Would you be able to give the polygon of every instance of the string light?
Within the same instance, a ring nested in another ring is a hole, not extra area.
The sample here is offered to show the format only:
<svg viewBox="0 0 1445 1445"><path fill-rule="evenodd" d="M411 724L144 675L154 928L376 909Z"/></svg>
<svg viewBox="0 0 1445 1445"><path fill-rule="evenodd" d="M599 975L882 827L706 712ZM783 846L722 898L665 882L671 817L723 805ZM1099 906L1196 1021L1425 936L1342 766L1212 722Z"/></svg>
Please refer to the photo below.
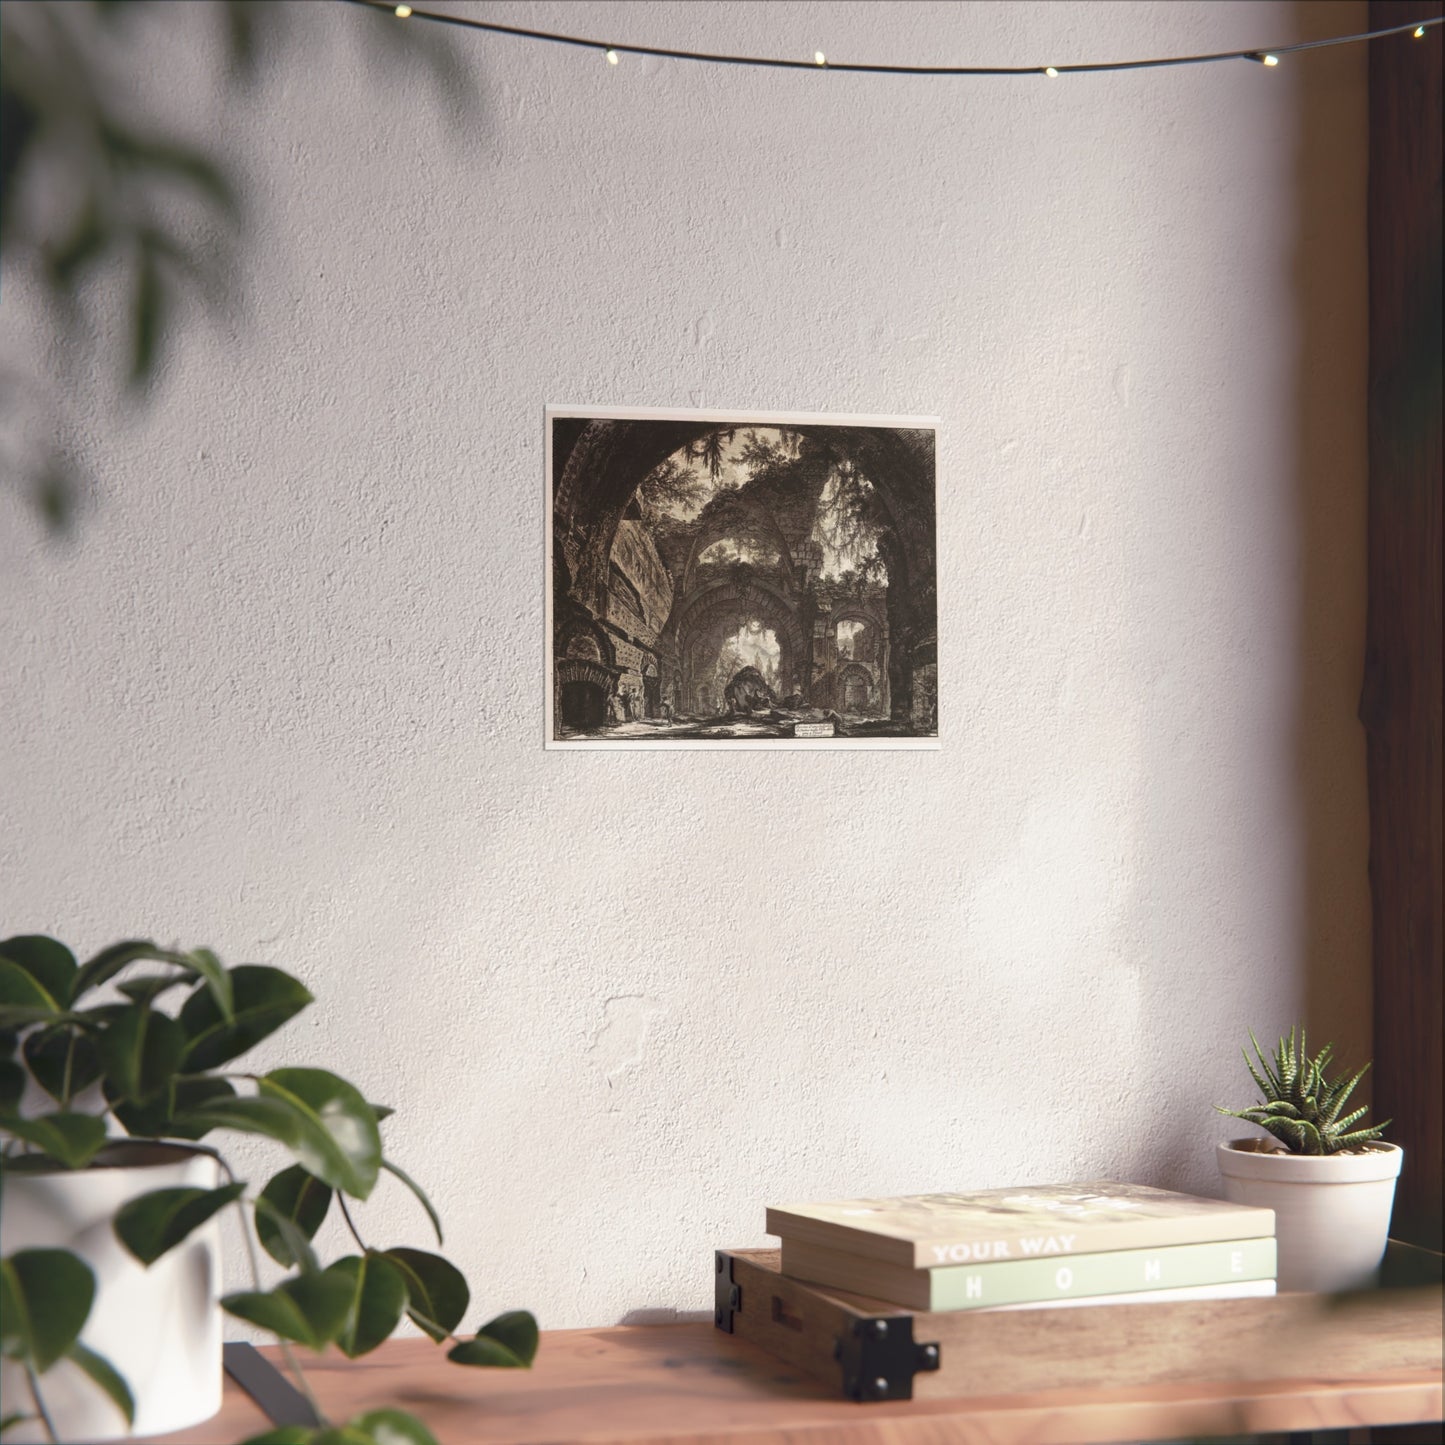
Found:
<svg viewBox="0 0 1445 1445"><path fill-rule="evenodd" d="M605 53L606 59L609 65L615 66L619 64L619 57L616 50L609 48Z"/></svg>
<svg viewBox="0 0 1445 1445"><path fill-rule="evenodd" d="M1137 60L1049 66L1034 65L999 67L920 65L826 62L819 50L812 61L705 52L641 45L623 44L608 48L598 40L419 9L406 5L392 6L389 0L343 0L349 4L461 28L596 51L604 50L611 64L619 53L709 64L757 68L825 70L835 72L948 76L981 76L1058 75L1150 69L1241 60L1276 66L1282 56L1308 50L1372 41L1407 32L1418 38L1445 22L1445 16L1375 30L1274 47Z"/></svg>

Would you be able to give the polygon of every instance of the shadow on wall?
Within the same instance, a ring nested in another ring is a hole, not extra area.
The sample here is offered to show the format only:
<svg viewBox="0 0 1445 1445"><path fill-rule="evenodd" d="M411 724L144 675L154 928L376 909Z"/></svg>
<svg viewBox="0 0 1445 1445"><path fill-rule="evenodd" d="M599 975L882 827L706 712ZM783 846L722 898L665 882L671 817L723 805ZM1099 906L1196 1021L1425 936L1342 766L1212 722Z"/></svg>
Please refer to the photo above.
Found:
<svg viewBox="0 0 1445 1445"><path fill-rule="evenodd" d="M1370 910L1365 736L1356 714L1364 657L1366 609L1366 423L1368 308L1366 233L1367 118L1364 47L1343 47L1302 56L1289 77L1295 94L1292 214L1295 232L1287 298L1274 298L1297 343L1281 356L1293 388L1293 406L1278 416L1280 472L1288 465L1293 478L1277 565L1293 567L1294 598L1287 583L1278 589L1281 605L1293 612L1293 671L1284 708L1250 707L1270 733L1251 749L1257 775L1268 784L1267 800L1250 803L1242 781L1237 817L1248 822L1247 808L1292 810L1253 838L1240 834L1235 877L1243 876L1252 858L1278 885L1279 954L1234 960L1211 981L1216 999L1200 1037L1197 1058L1213 1065L1232 1058L1238 1070L1231 1098L1250 1089L1239 1050L1252 1028L1267 1051L1299 1016L1307 1021L1312 1049L1332 1039L1341 1064L1359 1066L1369 1057L1371 1044ZM1162 1131L1118 1165L1162 1186L1219 1192L1206 1139L1226 1137L1227 1127L1208 1107L1229 1100L1189 1097L1190 1128ZM1286 34L1302 40L1365 30L1369 19L1365 3L1322 7L1300 0ZM1145 762L1145 787L1166 796L1181 764L1158 738ZM1168 1037L1182 1004L1165 989L1154 989L1146 1012L1155 1036ZM1254 1017L1251 984L1265 978L1295 1016ZM1258 852L1279 836L1289 839L1291 858L1271 860ZM1169 839L1155 835L1144 856L1169 857ZM1215 766L1217 776L1237 780L1227 754ZM1236 902L1226 895L1216 907L1226 925ZM1247 616L1233 645L1249 645ZM1283 775L1268 777L1271 750ZM1268 896L1256 905L1256 918L1267 918ZM1222 735L1222 747L1245 735Z"/></svg>
<svg viewBox="0 0 1445 1445"><path fill-rule="evenodd" d="M63 343L45 349L63 360L32 376L25 365L0 366L0 484L25 492L52 535L63 531L83 508L90 481L70 462L72 414L53 409L56 394L104 407L112 381L124 387L120 410L126 417L147 402L192 301L219 318L234 320L240 310L239 268L249 221L243 157L191 141L155 120L165 73L151 54L160 24L175 28L168 62L211 77L218 91L254 87L294 51L316 55L317 41L343 34L406 83L418 68L437 99L445 98L469 131L479 112L472 80L443 28L395 25L388 15L346 7L303 9L235 0L190 7L135 0L123 6L36 0L0 10L0 246L6 261L6 284L38 298L44 329Z"/></svg>

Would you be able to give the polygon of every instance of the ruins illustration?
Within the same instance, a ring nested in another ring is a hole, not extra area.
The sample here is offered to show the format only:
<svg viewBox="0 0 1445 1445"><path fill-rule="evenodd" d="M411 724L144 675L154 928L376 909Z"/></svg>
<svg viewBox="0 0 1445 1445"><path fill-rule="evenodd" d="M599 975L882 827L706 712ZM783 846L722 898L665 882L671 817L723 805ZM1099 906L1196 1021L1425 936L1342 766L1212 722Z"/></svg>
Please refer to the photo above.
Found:
<svg viewBox="0 0 1445 1445"><path fill-rule="evenodd" d="M645 417L567 414L549 411L551 470L551 743L714 743L736 740L779 740L806 746L825 739L879 740L936 738L938 730L936 579L935 433L932 425L866 425L825 417L774 422L662 413Z"/></svg>

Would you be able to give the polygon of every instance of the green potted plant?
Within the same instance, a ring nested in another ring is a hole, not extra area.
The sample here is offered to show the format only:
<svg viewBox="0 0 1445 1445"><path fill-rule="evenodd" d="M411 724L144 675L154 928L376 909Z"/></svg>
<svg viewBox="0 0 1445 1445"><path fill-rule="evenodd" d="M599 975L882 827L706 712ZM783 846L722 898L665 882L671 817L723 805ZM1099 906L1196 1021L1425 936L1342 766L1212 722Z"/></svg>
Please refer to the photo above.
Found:
<svg viewBox="0 0 1445 1445"><path fill-rule="evenodd" d="M284 971L264 965L225 966L209 949L171 950L141 940L116 943L82 964L54 938L30 935L0 941L0 1429L7 1440L97 1441L182 1428L214 1415L221 1398L221 1310L276 1335L306 1394L290 1344L360 1356L382 1343L406 1316L462 1365L527 1367L537 1348L537 1325L525 1310L501 1314L465 1339L454 1335L470 1306L466 1280L442 1255L405 1246L378 1248L363 1240L346 1200L365 1200L385 1173L414 1193L441 1246L441 1225L425 1193L384 1153L379 1124L392 1111L368 1102L345 1078L306 1066L247 1073L238 1058L313 1002L308 989ZM230 1131L262 1136L283 1147L292 1161L256 1189L235 1175L212 1141ZM218 1299L220 1210L239 1211L253 1287ZM350 1422L345 1439L430 1444L424 1423L400 1411L382 1409ZM356 1244L356 1251L322 1268L311 1242L334 1207ZM261 1281L256 1244L290 1273L269 1288ZM289 1428L286 1445L301 1445L313 1432Z"/></svg>
<svg viewBox="0 0 1445 1445"><path fill-rule="evenodd" d="M1390 1121L1371 1127L1356 1127L1368 1111L1367 1105L1345 1112L1346 1103L1369 1067L1369 1063L1347 1078L1330 1078L1326 1071L1334 1049L1329 1043L1312 1059L1308 1053L1303 1025L1279 1042L1272 1060L1266 1059L1251 1031L1258 1069L1245 1050L1245 1061L1262 1098L1240 1111L1216 1106L1220 1113L1250 1121L1265 1130L1268 1136L1221 1141L1216 1154L1228 1199L1275 1210L1280 1289L1333 1292L1367 1284L1383 1258L1403 1151L1380 1137Z"/></svg>

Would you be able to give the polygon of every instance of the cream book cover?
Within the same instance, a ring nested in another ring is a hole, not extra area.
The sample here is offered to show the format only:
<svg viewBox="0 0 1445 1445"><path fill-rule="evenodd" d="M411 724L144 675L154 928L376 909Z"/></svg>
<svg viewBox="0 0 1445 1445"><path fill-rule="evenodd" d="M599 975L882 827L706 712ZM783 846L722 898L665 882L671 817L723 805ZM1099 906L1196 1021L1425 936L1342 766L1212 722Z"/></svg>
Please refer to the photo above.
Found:
<svg viewBox="0 0 1445 1445"><path fill-rule="evenodd" d="M1274 1211L1124 1182L1098 1181L1063 1185L1040 1185L961 1193L945 1193L774 1206L766 1211L768 1233L919 1269L953 1265L1197 1243L1274 1235Z"/></svg>

